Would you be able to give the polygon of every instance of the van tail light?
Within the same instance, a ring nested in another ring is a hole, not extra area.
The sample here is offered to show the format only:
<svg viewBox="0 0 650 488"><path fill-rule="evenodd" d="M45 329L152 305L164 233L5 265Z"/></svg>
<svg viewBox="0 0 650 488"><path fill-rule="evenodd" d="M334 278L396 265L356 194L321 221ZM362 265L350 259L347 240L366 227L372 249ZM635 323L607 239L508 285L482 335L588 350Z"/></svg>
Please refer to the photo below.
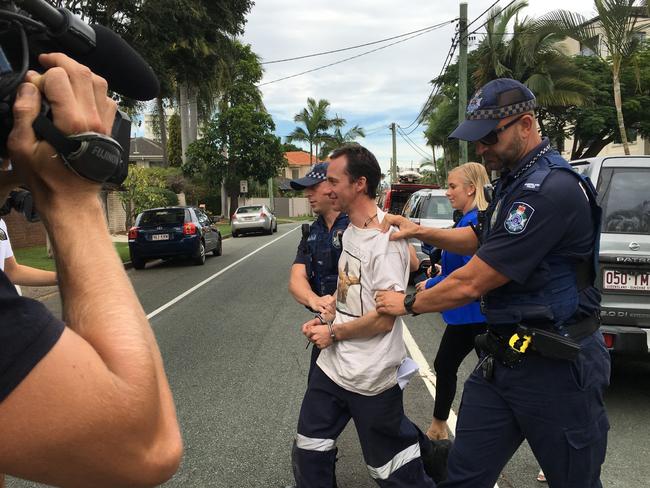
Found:
<svg viewBox="0 0 650 488"><path fill-rule="evenodd" d="M131 227L129 230L128 235L128 239L130 240L134 240L137 238L138 232L138 227Z"/></svg>
<svg viewBox="0 0 650 488"><path fill-rule="evenodd" d="M231 218L231 222L232 221L236 220L237 217L236 214L232 214Z"/></svg>
<svg viewBox="0 0 650 488"><path fill-rule="evenodd" d="M612 349L614 345L614 341L615 337L613 334L605 333L604 332L603 336L605 344L608 349Z"/></svg>
<svg viewBox="0 0 650 488"><path fill-rule="evenodd" d="M266 218L267 216L268 215L263 212L261 212L260 217L261 218Z"/></svg>
<svg viewBox="0 0 650 488"><path fill-rule="evenodd" d="M190 222L191 223L185 223L183 229L183 234L186 235L195 235L197 232L197 228L195 224Z"/></svg>

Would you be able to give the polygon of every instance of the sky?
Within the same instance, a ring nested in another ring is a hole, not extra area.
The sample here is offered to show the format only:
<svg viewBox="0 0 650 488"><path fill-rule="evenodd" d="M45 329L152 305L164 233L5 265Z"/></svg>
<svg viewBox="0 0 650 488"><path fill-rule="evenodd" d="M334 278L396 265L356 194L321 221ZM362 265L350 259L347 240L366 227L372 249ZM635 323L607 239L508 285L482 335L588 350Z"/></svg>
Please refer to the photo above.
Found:
<svg viewBox="0 0 650 488"><path fill-rule="evenodd" d="M306 106L307 98L326 99L331 103L331 114L345 118L349 128L357 124L367 130L367 138L358 140L375 154L384 170L388 169L392 152L391 133L387 126L393 122L411 131L417 124L412 124L431 91L430 80L439 74L450 47L456 24L449 24L441 28L387 48L334 66L290 79L261 86L265 105L276 123L276 134L284 139L296 126L292 117ZM399 35L456 18L459 13L459 2L452 0L412 0L400 2L389 0L258 0L248 16L243 42L249 43L264 62L338 49ZM388 42L353 50L300 60L265 65L264 83L329 64L395 42ZM397 160L401 168L417 168L425 155L430 157L431 149L427 146L420 126L410 135L414 148L397 135ZM567 8L566 0L530 0L524 14L530 17L538 17L558 8ZM492 4L494 0L468 0L468 18L470 23ZM572 0L570 10L589 17L594 16L593 0ZM487 19L487 14L471 26L470 30L477 28ZM506 7L510 0L500 0L496 8ZM469 45L470 51L475 48L480 37Z"/></svg>

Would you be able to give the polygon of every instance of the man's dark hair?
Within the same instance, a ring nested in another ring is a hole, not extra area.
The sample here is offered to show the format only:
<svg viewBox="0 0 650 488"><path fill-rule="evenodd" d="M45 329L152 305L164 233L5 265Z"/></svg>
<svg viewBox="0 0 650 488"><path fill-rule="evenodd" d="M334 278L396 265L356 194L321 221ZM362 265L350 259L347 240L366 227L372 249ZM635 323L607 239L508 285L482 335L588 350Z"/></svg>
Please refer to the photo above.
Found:
<svg viewBox="0 0 650 488"><path fill-rule="evenodd" d="M376 158L367 148L355 143L347 144L337 149L330 154L330 159L335 159L345 155L347 159L346 170L352 182L357 181L360 177L365 177L367 182L367 193L369 197L374 199L377 195L377 191L381 178L381 170Z"/></svg>

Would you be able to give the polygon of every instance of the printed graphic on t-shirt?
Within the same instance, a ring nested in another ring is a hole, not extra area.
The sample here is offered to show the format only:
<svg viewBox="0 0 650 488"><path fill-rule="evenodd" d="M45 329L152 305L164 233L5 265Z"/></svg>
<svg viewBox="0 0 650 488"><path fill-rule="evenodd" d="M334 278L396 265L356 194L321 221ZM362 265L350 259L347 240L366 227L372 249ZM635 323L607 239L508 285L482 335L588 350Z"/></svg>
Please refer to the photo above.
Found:
<svg viewBox="0 0 650 488"><path fill-rule="evenodd" d="M339 274L337 288L337 311L349 316L358 317L363 315L362 287L361 282L361 260L346 251L341 256L339 263Z"/></svg>

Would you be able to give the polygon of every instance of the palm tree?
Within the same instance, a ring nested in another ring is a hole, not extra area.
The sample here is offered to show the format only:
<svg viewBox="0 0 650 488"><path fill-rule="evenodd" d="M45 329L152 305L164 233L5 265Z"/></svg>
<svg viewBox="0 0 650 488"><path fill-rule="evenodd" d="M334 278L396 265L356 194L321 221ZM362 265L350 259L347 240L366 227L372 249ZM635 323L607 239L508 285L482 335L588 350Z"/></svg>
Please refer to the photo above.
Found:
<svg viewBox="0 0 650 488"><path fill-rule="evenodd" d="M318 101L310 97L307 101L307 107L294 116L294 122L303 124L305 128L297 126L287 138L287 142L299 141L300 142L308 142L310 149L310 160L313 159L313 155L317 153L318 145L332 136L327 131L333 128L339 128L345 125L346 120L338 117L330 118L328 112L330 105L329 101L322 99ZM316 147L316 152L313 148Z"/></svg>
<svg viewBox="0 0 650 488"><path fill-rule="evenodd" d="M364 129L356 125L344 133L342 132L341 127L336 127L332 135L324 140L324 142L320 152L320 159L326 159L329 154L334 150L339 147L349 143L355 142L357 138L365 138L365 133Z"/></svg>
<svg viewBox="0 0 650 488"><path fill-rule="evenodd" d="M585 82L570 74L574 72L572 60L559 49L558 43L567 37L554 26L533 21L527 18L519 19L519 12L529 4L525 1L520 1L499 13L494 12L486 26L487 34L477 50L478 66L473 75L475 86L481 86L493 79L501 77L508 77L516 79L528 86L536 95L539 105L546 107L563 107L584 105L588 100L590 88ZM512 23L512 34L508 34L508 28ZM543 120L539 119L540 124L543 128Z"/></svg>
<svg viewBox="0 0 650 488"><path fill-rule="evenodd" d="M558 10L550 13L540 19L539 23L543 26L549 26L589 48L597 56L609 65L612 75L614 98L620 135L626 156L630 154L622 107L620 80L621 67L634 53L641 39L643 30L638 22L641 14L648 11L648 4L646 0L639 2L635 0L594 0L600 33L596 30L594 22L590 22L584 17L579 14L564 10Z"/></svg>

